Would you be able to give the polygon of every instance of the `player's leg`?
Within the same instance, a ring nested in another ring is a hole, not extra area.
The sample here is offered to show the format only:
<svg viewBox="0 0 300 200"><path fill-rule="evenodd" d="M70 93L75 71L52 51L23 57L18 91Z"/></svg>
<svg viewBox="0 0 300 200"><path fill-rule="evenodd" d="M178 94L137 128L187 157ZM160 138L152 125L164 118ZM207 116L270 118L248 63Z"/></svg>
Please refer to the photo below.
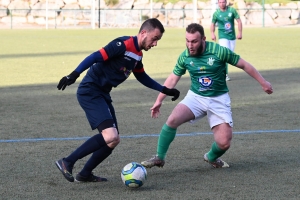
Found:
<svg viewBox="0 0 300 200"><path fill-rule="evenodd" d="M212 98L210 109L208 112L208 119L213 132L215 141L212 145L210 151L204 155L204 160L211 164L214 168L230 167L227 163L219 158L229 149L232 136L232 127L233 125L231 113L230 100L228 93L227 93L217 97Z"/></svg>
<svg viewBox="0 0 300 200"><path fill-rule="evenodd" d="M171 143L174 139L176 134L177 128L178 127L182 124L191 120L195 118L195 117L192 111L185 105L181 103L179 103L173 110L171 114L168 118L166 123L163 126L159 137L157 150L157 154L160 159L164 160L166 156L169 147Z"/></svg>
<svg viewBox="0 0 300 200"><path fill-rule="evenodd" d="M237 40L228 40L228 48L232 51L234 52L236 41ZM226 64L226 81L230 81L231 79L228 74L228 64Z"/></svg>
<svg viewBox="0 0 300 200"><path fill-rule="evenodd" d="M160 133L158 141L157 149L157 153L154 157L149 160L140 162L142 165L148 168L155 166L159 167L163 167L165 163L165 158L170 145L174 139L176 134L177 128L179 126L183 123L188 121L194 119L194 115L193 114L189 108L183 104L179 103L173 110L167 121L163 126Z"/></svg>
<svg viewBox="0 0 300 200"><path fill-rule="evenodd" d="M107 120L100 124L97 128L99 132L99 140L101 137L101 148L96 151L94 151L92 155L83 168L77 175L75 180L79 182L94 182L107 181L107 179L105 178L98 177L94 175L93 175L92 171L110 155L115 147L119 144L120 140L117 126L117 122L114 109L111 103L108 103L109 111L109 113L111 113L113 119L111 119Z"/></svg>
<svg viewBox="0 0 300 200"><path fill-rule="evenodd" d="M236 40L228 40L228 45L229 47L228 48L232 51L234 52L236 43Z"/></svg>
<svg viewBox="0 0 300 200"><path fill-rule="evenodd" d="M109 111L107 102L105 100L101 95L97 95L97 92L90 89L86 91L80 88L79 87L77 97L79 103L85 112L88 120L93 130L97 128L102 122L106 124L103 126L113 127L113 119ZM106 145L107 145L104 139L102 133L95 135L89 139L85 142L67 157L56 161L56 165L68 181L73 182L74 178L72 174L72 170L74 165L77 160L82 158L96 151Z"/></svg>
<svg viewBox="0 0 300 200"><path fill-rule="evenodd" d="M163 167L165 158L170 145L174 139L176 134L177 128L178 127L182 124L189 121L193 120L198 114L195 107L196 107L197 103L197 99L194 99L195 95L193 92L189 91L185 98L174 108L171 114L168 118L166 123L162 127L158 141L157 150L157 155L156 155L152 158L146 161L140 163L146 167L150 168L154 166ZM194 114L197 113L196 115Z"/></svg>
<svg viewBox="0 0 300 200"><path fill-rule="evenodd" d="M229 148L230 146L230 142L232 138L232 129L227 122L216 126L212 129L214 135L215 141L212 145L210 151L204 155L204 160L212 165L213 167L218 168L222 168L229 167L229 165L224 161L220 158Z"/></svg>
<svg viewBox="0 0 300 200"><path fill-rule="evenodd" d="M222 38L223 39L219 39L219 44L224 47L226 47L230 49L231 47L230 40ZM228 65L226 62L226 81L230 81L231 80L228 74Z"/></svg>

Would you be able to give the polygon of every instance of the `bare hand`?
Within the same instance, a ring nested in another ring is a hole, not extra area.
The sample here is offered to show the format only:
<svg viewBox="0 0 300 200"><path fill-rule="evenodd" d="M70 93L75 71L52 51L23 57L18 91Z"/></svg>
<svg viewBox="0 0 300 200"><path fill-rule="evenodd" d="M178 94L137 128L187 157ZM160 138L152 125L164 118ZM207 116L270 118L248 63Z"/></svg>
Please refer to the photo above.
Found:
<svg viewBox="0 0 300 200"><path fill-rule="evenodd" d="M240 33L237 34L237 39L240 40L242 39L242 34Z"/></svg>
<svg viewBox="0 0 300 200"><path fill-rule="evenodd" d="M266 82L262 85L262 89L268 94L272 94L273 93L273 89L271 84L267 81L264 81Z"/></svg>
<svg viewBox="0 0 300 200"><path fill-rule="evenodd" d="M161 102L155 102L155 103L152 107L151 109L150 107L151 113L151 117L154 118L158 118L160 114L160 108L162 104Z"/></svg>
<svg viewBox="0 0 300 200"><path fill-rule="evenodd" d="M216 41L216 38L215 34L212 34L211 37L213 41Z"/></svg>

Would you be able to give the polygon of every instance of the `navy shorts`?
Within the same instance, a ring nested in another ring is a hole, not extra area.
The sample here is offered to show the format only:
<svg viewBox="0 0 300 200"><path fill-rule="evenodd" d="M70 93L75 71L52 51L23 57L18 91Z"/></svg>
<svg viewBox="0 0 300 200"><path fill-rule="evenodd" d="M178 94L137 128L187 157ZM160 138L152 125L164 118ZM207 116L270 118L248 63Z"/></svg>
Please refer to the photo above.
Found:
<svg viewBox="0 0 300 200"><path fill-rule="evenodd" d="M94 87L83 86L79 86L77 92L77 98L80 105L83 109L89 122L92 129L93 130L97 128L101 123L107 120L112 120L116 123L115 124L117 128L117 119L116 119L114 107L113 107L111 99L108 99L109 94L104 94L98 89L92 88Z"/></svg>

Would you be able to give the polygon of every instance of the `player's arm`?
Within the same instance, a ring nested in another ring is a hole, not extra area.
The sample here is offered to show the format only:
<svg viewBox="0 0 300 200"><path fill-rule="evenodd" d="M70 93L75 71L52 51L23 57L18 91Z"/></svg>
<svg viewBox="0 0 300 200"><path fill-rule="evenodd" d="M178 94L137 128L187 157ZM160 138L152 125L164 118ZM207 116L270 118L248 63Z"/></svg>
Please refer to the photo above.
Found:
<svg viewBox="0 0 300 200"><path fill-rule="evenodd" d="M97 51L91 54L83 60L75 70L76 71L80 73L81 73L87 69L91 66L96 63L105 61L113 58L122 55L126 49L126 47L123 41L119 39L115 39L109 43L104 47Z"/></svg>
<svg viewBox="0 0 300 200"><path fill-rule="evenodd" d="M173 73L171 73L165 81L164 84L165 87L170 88L174 88L177 84L181 77L182 76L178 76ZM165 99L166 95L164 93L160 93L157 98L156 101L156 102L160 102L160 103Z"/></svg>
<svg viewBox="0 0 300 200"><path fill-rule="evenodd" d="M99 50L95 52L91 54L82 61L79 65L73 72L66 76L65 76L62 78L57 86L58 90L63 90L68 86L74 83L75 83L76 79L80 76L80 74L91 66L95 63L101 61L103 61L103 57Z"/></svg>
<svg viewBox="0 0 300 200"><path fill-rule="evenodd" d="M186 50L184 50L180 55L177 60L177 62L174 68L172 73L168 76L163 85L169 88L173 88L176 86L182 75L184 75L186 72L185 64L185 60L188 55L188 51ZM160 113L160 108L164 99L165 99L166 95L162 93L160 93L157 98L153 106L150 108L151 112L151 117L154 118L158 118Z"/></svg>
<svg viewBox="0 0 300 200"><path fill-rule="evenodd" d="M147 75L143 68L139 68L141 69L137 69L133 70L133 73L137 80L145 86L152 89L156 90L164 94L164 95L173 96L172 101L174 101L179 97L180 93L178 90L173 88L174 87L163 86L157 82Z"/></svg>
<svg viewBox="0 0 300 200"><path fill-rule="evenodd" d="M244 60L245 59L240 58L236 65L235 66L243 70L252 77L259 82L259 83L264 91L268 94L272 94L273 92L272 86L269 82L265 80L261 74L249 63Z"/></svg>
<svg viewBox="0 0 300 200"><path fill-rule="evenodd" d="M168 76L164 83L164 87L165 86L169 88L174 88L177 84L183 74L184 75L186 72L186 68L184 67L185 65L185 60L188 55L188 51L186 50L184 50L180 55L177 60L177 62L174 68L172 73ZM165 98L167 96L161 93L157 96L156 102L161 103Z"/></svg>
<svg viewBox="0 0 300 200"><path fill-rule="evenodd" d="M215 30L215 23L211 23L210 29L211 35L211 39L214 41L216 41Z"/></svg>
<svg viewBox="0 0 300 200"><path fill-rule="evenodd" d="M213 41L216 41L215 30L216 19L215 14L213 14L211 26L210 27L211 37Z"/></svg>
<svg viewBox="0 0 300 200"><path fill-rule="evenodd" d="M91 54L84 59L78 66L78 67L74 70L80 74L91 66L95 63L99 62L104 61L105 56L106 58L106 53L104 49L103 48ZM102 54L101 52L102 50ZM103 54L105 55L102 55Z"/></svg>
<svg viewBox="0 0 300 200"><path fill-rule="evenodd" d="M166 95L162 93L160 93L157 98L156 101L152 107L150 108L151 112L151 117L154 118L158 118L160 114L160 108L164 99L165 99ZM175 87L179 80L180 80L181 76L178 76L173 73L169 75L169 76L166 80L164 84L166 87L171 88Z"/></svg>
<svg viewBox="0 0 300 200"><path fill-rule="evenodd" d="M236 19L238 27L238 30L237 39L240 39L238 40L242 39L242 22L240 18Z"/></svg>
<svg viewBox="0 0 300 200"><path fill-rule="evenodd" d="M125 50L126 49L125 45L123 41L118 39L115 39L109 43L103 48L91 54L84 59L72 73L62 78L57 86L58 90L63 90L68 86L74 83L81 73L90 67L94 64L98 62L102 62L114 57L117 56L121 55Z"/></svg>
<svg viewBox="0 0 300 200"><path fill-rule="evenodd" d="M238 13L236 10L237 9L232 8L233 15L237 23L238 29L238 33L236 38L238 39L242 39L242 22Z"/></svg>
<svg viewBox="0 0 300 200"><path fill-rule="evenodd" d="M144 68L143 68L136 70L138 69L133 70L133 73L136 78L139 82L145 86L154 90L156 90L160 92L161 90L162 92L163 87L162 85L158 83L150 77L145 73Z"/></svg>
<svg viewBox="0 0 300 200"><path fill-rule="evenodd" d="M211 37L213 41L216 41L215 29L215 25L217 21L217 18L215 13L217 12L214 12L212 18L212 22L210 27Z"/></svg>

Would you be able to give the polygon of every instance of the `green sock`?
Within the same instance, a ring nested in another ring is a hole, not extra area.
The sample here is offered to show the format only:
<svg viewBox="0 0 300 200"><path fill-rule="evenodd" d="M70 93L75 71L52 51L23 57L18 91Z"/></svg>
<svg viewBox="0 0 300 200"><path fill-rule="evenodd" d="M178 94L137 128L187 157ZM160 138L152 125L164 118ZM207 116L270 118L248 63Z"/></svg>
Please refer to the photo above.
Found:
<svg viewBox="0 0 300 200"><path fill-rule="evenodd" d="M208 160L213 162L214 161L218 158L222 156L227 150L224 150L220 149L216 143L215 141L212 145L212 146L210 150L207 155Z"/></svg>
<svg viewBox="0 0 300 200"><path fill-rule="evenodd" d="M164 160L166 156L166 154L171 143L174 139L176 134L176 131L177 129L172 128L165 124L164 124L161 131L158 141L157 152L157 154L159 158Z"/></svg>

